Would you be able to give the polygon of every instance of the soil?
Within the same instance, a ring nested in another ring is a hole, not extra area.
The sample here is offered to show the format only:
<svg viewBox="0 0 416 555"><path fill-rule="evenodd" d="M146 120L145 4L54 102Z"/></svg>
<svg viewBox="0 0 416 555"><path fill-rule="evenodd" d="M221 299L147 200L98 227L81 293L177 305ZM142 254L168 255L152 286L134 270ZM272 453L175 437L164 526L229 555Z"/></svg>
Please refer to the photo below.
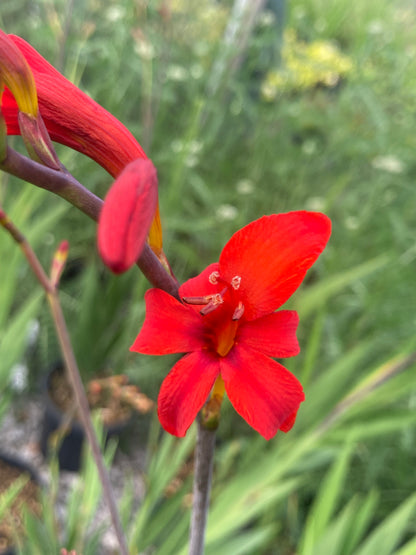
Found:
<svg viewBox="0 0 416 555"><path fill-rule="evenodd" d="M22 526L22 518L24 507L36 514L40 514L39 493L39 485L33 480L29 479L22 488L12 504L11 509L0 522L0 555L13 545L13 531L21 536L23 531ZM0 495L5 491L20 478L27 477L27 474L19 468L1 459L0 460Z"/></svg>
<svg viewBox="0 0 416 555"><path fill-rule="evenodd" d="M20 458L27 461L38 473L42 483L47 487L51 479L49 467L41 455L39 443L40 429L43 413L42 399L38 396L22 397L9 409L0 422L0 445L2 450L11 456L16 455ZM144 495L145 485L143 478L146 460L146 440L141 432L138 423L133 422L133 428L130 442L117 450L110 472L110 479L116 499L119 503L126 483L131 484L134 500L133 510L138 507ZM59 475L58 495L54 507L56 517L62 528L65 529L66 509L68 498L79 481L79 474L74 472L61 471ZM117 555L119 552L116 539L110 523L107 507L101 501L95 515L94 526L106 530L102 538L99 550L100 555Z"/></svg>
<svg viewBox="0 0 416 555"><path fill-rule="evenodd" d="M74 417L79 421L80 419L75 409L75 401L71 387L68 383L66 376L62 369L58 368L50 375L48 383L48 391L51 398L55 405L61 409L63 413L69 414L74 413ZM108 395L99 399L99 401L90 402L90 408L100 410L103 423L107 428L125 423L131 418L132 412L130 408L121 405L119 401L115 396Z"/></svg>

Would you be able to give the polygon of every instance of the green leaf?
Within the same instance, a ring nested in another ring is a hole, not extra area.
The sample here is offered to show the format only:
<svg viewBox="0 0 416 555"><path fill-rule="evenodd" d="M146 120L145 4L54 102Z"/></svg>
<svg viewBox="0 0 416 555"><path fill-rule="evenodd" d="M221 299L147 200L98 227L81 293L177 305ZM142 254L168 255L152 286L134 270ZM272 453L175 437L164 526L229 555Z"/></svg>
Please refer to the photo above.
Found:
<svg viewBox="0 0 416 555"><path fill-rule="evenodd" d="M9 380L10 376L10 370L15 363L19 361L26 346L27 337L26 335L28 323L33 319L38 312L39 308L44 297L44 292L38 289L27 302L23 304L17 312L10 318L7 326L4 332L0 338L0 391L5 387Z"/></svg>
<svg viewBox="0 0 416 555"><path fill-rule="evenodd" d="M222 540L212 545L207 545L206 550L206 555L243 555L259 553L263 553L266 546L275 533L275 526L270 526L266 527L259 527L246 532L242 532L237 535L232 536L229 540Z"/></svg>
<svg viewBox="0 0 416 555"><path fill-rule="evenodd" d="M327 474L319 490L313 506L309 513L300 543L300 547L299 551L300 555L312 555L314 552L314 547L321 538L331 519L336 510L337 504L343 490L353 449L353 444L347 442L347 444Z"/></svg>
<svg viewBox="0 0 416 555"><path fill-rule="evenodd" d="M416 494L413 494L379 524L360 548L356 551L355 555L391 555L397 546L405 532L410 519L414 513L416 508Z"/></svg>
<svg viewBox="0 0 416 555"><path fill-rule="evenodd" d="M303 290L297 295L295 307L301 318L304 318L316 310L330 299L334 295L338 293L353 282L363 278L387 265L391 257L386 255L382 255L348 270L319 281L316 285L313 285Z"/></svg>

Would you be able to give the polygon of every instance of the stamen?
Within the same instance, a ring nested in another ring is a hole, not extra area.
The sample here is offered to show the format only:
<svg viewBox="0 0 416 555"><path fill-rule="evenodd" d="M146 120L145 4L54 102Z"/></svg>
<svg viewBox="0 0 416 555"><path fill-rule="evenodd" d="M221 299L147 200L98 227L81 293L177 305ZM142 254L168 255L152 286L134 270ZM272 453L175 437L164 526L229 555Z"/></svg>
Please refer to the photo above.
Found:
<svg viewBox="0 0 416 555"><path fill-rule="evenodd" d="M218 283L218 279L220 276L219 272L217 271L215 271L211 273L208 279L211 284L216 284Z"/></svg>
<svg viewBox="0 0 416 555"><path fill-rule="evenodd" d="M222 292L211 296L211 300L210 301L200 312L201 315L206 315L215 310L218 306L224 302L223 296L221 296L225 293L226 289L225 288Z"/></svg>
<svg viewBox="0 0 416 555"><path fill-rule="evenodd" d="M239 289L241 282L241 277L239 276L234 276L231 281L231 284L234 289L237 290Z"/></svg>
<svg viewBox="0 0 416 555"><path fill-rule="evenodd" d="M240 300L235 310L234 311L232 318L233 321L239 320L243 315L244 313L244 306L242 302Z"/></svg>
<svg viewBox="0 0 416 555"><path fill-rule="evenodd" d="M192 297L182 297L183 302L187 304L194 305L206 305L211 301L212 297L212 295L206 295L208 296Z"/></svg>

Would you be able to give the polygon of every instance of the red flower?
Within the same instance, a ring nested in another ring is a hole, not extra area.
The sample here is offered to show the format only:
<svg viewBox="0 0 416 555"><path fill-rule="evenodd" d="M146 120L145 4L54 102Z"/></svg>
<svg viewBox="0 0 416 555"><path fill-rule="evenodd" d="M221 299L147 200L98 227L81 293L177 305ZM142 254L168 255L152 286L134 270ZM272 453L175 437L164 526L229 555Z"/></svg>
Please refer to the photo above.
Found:
<svg viewBox="0 0 416 555"><path fill-rule="evenodd" d="M178 291L187 304L183 304L160 289L151 289L146 294L146 317L142 328L131 349L140 353L158 355L173 353L188 353L175 364L162 384L158 401L158 413L162 426L173 435L183 436L204 404L214 385L216 390L224 383L225 391L237 412L266 439L272 438L279 429L287 433L293 426L300 403L304 400L302 386L291 373L271 357L287 357L297 355L300 349L295 335L299 317L295 311L284 310L275 312L298 288L307 272L323 250L330 236L331 222L324 214L301 211L284 214L266 216L248 225L233 235L222 251L219 262L212 264L198 276L184 283Z"/></svg>

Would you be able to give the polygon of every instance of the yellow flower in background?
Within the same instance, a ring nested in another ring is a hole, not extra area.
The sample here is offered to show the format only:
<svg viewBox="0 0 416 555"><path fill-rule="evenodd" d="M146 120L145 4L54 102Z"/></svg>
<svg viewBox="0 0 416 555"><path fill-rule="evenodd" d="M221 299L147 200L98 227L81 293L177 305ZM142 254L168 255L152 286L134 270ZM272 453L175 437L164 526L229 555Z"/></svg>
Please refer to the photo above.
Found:
<svg viewBox="0 0 416 555"><path fill-rule="evenodd" d="M285 31L282 52L282 68L270 71L262 85L262 95L265 100L272 101L281 93L307 90L320 85L331 88L337 85L341 79L351 73L354 67L352 59L341 53L335 44L329 41L320 40L307 43L298 39L294 30Z"/></svg>

